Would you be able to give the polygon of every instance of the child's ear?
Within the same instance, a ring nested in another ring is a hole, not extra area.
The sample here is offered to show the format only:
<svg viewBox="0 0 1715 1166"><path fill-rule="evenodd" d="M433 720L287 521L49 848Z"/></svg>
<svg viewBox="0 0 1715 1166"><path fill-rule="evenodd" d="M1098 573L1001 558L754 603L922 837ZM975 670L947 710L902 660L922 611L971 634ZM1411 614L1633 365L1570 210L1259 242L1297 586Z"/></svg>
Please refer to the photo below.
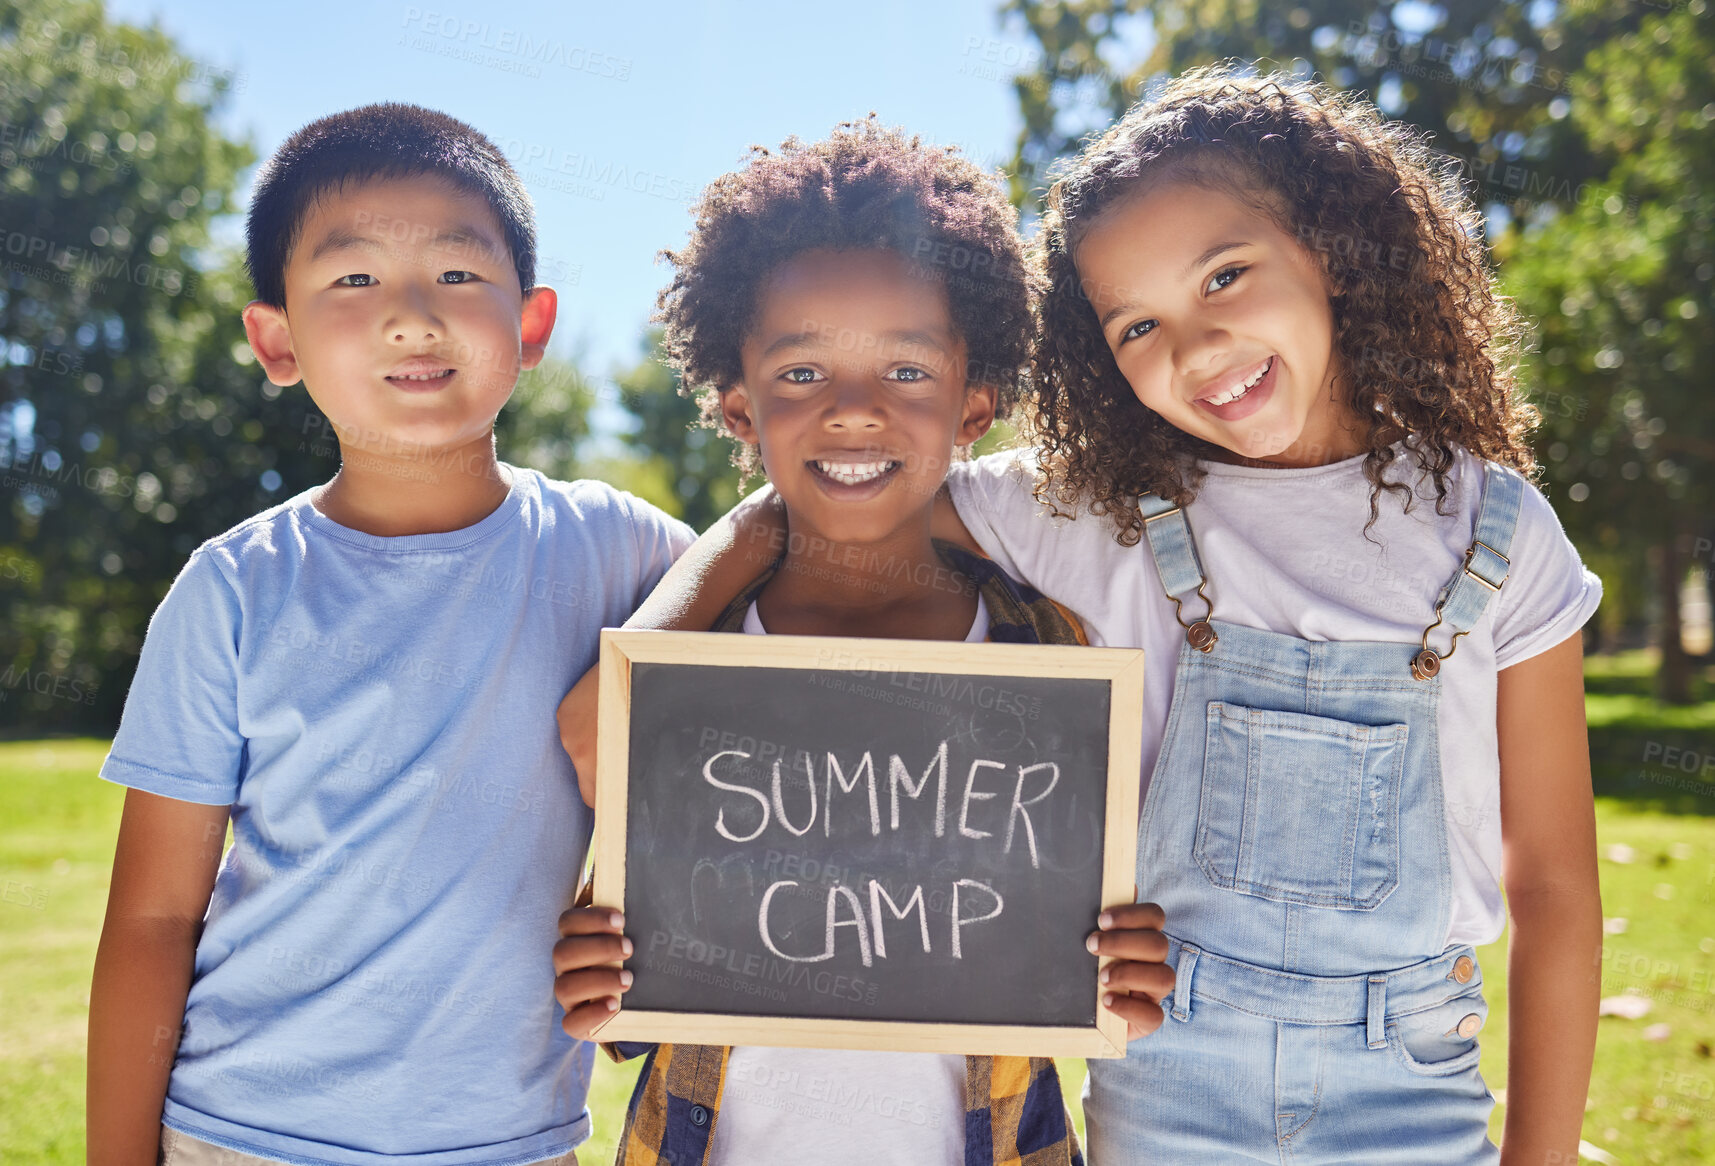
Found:
<svg viewBox="0 0 1715 1166"><path fill-rule="evenodd" d="M751 414L751 405L746 389L739 383L720 391L720 408L723 420L728 430L738 439L747 443L756 444L758 440L754 423Z"/></svg>
<svg viewBox="0 0 1715 1166"><path fill-rule="evenodd" d="M996 417L998 394L995 385L971 385L966 392L963 415L955 445L968 447L984 436L992 426Z"/></svg>
<svg viewBox="0 0 1715 1166"><path fill-rule="evenodd" d="M551 287L537 286L526 295L523 303L521 323L521 367L526 370L536 368L542 360L557 317L557 294Z"/></svg>
<svg viewBox="0 0 1715 1166"><path fill-rule="evenodd" d="M254 300L243 311L242 316L248 343L272 384L288 388L301 380L301 371L292 348L291 337L284 309Z"/></svg>

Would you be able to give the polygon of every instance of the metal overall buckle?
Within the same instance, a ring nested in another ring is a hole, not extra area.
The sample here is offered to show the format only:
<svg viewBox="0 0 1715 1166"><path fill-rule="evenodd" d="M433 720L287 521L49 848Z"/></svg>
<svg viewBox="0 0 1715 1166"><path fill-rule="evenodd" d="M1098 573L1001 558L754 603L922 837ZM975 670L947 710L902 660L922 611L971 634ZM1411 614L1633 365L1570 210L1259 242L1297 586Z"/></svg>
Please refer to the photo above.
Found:
<svg viewBox="0 0 1715 1166"><path fill-rule="evenodd" d="M1412 658L1410 668L1413 678L1419 680L1429 680L1439 673L1442 662L1455 654L1458 639L1467 634L1468 630L1454 633L1446 653L1438 654L1428 646L1429 633L1441 625L1446 598L1435 607L1436 621L1424 630L1421 642L1421 651ZM1464 555L1463 572L1493 592L1500 589L1470 569L1477 546L1481 546L1510 566L1510 560L1479 540L1468 547Z"/></svg>
<svg viewBox="0 0 1715 1166"><path fill-rule="evenodd" d="M1186 639L1190 646L1203 653L1210 653L1218 641L1218 635L1209 621L1212 616L1212 604L1204 590L1206 580L1200 580L1196 588L1196 593L1206 605L1206 613L1202 618L1189 623L1182 617L1182 599L1171 594L1166 594L1175 604L1175 617L1187 633ZM1157 520L1181 513L1181 507L1174 506L1166 510L1144 518L1145 527Z"/></svg>
<svg viewBox="0 0 1715 1166"><path fill-rule="evenodd" d="M1439 673L1442 660L1452 656L1456 648L1457 640L1462 633L1455 633L1446 656L1438 655L1434 650L1428 647L1428 634L1442 623L1438 606L1436 621L1424 631L1420 652L1414 655L1410 663L1410 670L1414 680L1425 681L1431 679Z"/></svg>
<svg viewBox="0 0 1715 1166"><path fill-rule="evenodd" d="M1187 623L1182 616L1182 602L1178 597L1170 596L1174 601L1176 618L1186 630L1186 638L1191 647L1205 653L1210 652L1218 641L1218 635L1209 621L1212 611L1212 604L1204 590L1205 583L1199 583L1196 589L1197 595L1203 599L1207 609L1205 616L1193 622Z"/></svg>

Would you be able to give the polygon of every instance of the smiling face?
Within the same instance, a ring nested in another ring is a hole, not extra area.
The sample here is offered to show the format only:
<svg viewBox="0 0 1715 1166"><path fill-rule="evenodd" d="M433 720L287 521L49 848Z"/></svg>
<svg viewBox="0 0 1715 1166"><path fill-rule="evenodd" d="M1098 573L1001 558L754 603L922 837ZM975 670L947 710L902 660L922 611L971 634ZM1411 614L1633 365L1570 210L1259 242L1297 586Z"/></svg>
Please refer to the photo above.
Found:
<svg viewBox="0 0 1715 1166"><path fill-rule="evenodd" d="M251 343L275 384L289 385L302 378L310 395L346 443L385 454L401 445L449 449L486 437L522 370L540 362L554 318L554 293L541 287L525 297L495 217L483 200L437 177L377 180L322 195L307 214L285 270L286 309L252 303L244 314Z"/></svg>
<svg viewBox="0 0 1715 1166"><path fill-rule="evenodd" d="M1079 244L1075 256L1078 273L1120 370L1141 403L1175 427L1244 458L1284 465L1324 464L1363 452L1356 419L1340 391L1329 294L1317 261L1264 212L1224 192L1188 182L1172 182L1132 197L1105 211Z"/></svg>
<svg viewBox="0 0 1715 1166"><path fill-rule="evenodd" d="M966 387L967 346L955 335L942 285L915 272L903 257L891 251L817 251L800 253L770 274L758 299L755 323L741 345L743 382L722 392L722 412L729 429L742 440L758 444L768 478L785 502L793 532L813 532L838 542L876 542L900 531L915 519L926 524L930 503L946 475L953 447L977 441L992 423L996 398L992 386Z"/></svg>

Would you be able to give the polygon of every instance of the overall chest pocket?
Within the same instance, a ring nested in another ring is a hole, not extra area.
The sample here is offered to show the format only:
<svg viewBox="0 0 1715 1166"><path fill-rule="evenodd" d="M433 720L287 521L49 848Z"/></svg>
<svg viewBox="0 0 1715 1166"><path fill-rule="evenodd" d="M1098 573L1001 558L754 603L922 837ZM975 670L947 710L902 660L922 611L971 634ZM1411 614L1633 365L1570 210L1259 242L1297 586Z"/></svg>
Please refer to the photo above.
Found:
<svg viewBox="0 0 1715 1166"><path fill-rule="evenodd" d="M1399 883L1399 803L1408 729L1404 723L1372 726L1307 714L1254 709L1232 703L1212 702L1207 707L1206 744L1193 857L1212 885L1265 899L1337 910L1372 910L1384 901Z"/></svg>

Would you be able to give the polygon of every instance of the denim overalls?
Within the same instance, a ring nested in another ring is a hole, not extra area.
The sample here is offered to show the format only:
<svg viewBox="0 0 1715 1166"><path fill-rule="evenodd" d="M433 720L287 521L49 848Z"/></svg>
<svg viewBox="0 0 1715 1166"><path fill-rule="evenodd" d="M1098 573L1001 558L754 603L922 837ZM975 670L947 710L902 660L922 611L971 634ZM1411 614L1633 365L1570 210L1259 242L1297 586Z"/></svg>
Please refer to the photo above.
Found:
<svg viewBox="0 0 1715 1166"><path fill-rule="evenodd" d="M1487 1016L1472 948L1445 949L1451 910L1451 881L1438 740L1439 663L1477 622L1505 579L1523 483L1517 473L1486 463L1482 508L1464 565L1442 592L1421 643L1311 641L1208 619L1188 624L1162 747L1141 814L1138 853L1139 900L1159 902L1165 912L1176 979L1161 1030L1130 1045L1124 1060L1091 1061L1087 1121L1092 1166L1150 1163L1490 1163L1499 1159L1486 1130L1493 1100L1478 1071L1477 1035ZM1139 501L1164 591L1179 606L1205 583L1183 511L1151 494ZM1429 645L1451 635L1444 655Z"/></svg>

